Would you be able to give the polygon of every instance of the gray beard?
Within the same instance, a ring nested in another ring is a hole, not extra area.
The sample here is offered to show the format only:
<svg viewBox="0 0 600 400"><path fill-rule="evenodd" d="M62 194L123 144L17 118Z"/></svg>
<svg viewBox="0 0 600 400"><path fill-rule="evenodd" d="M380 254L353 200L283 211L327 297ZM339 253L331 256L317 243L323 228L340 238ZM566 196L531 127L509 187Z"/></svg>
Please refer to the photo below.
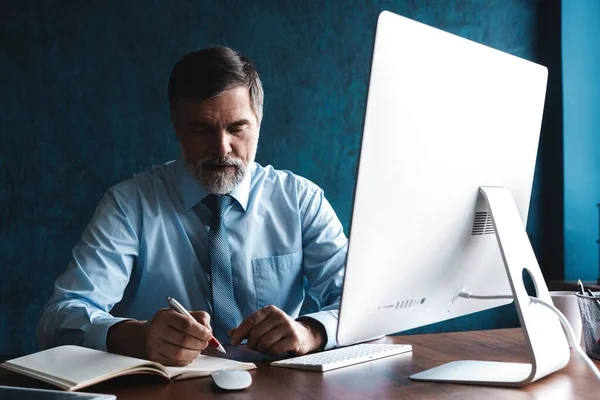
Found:
<svg viewBox="0 0 600 400"><path fill-rule="evenodd" d="M236 158L228 157L207 156L194 163L186 163L186 168L205 189L211 193L221 195L230 193L243 179L248 166L244 164L242 160ZM236 167L233 175L228 174L227 172L205 171L203 167L206 164L211 164L232 166Z"/></svg>

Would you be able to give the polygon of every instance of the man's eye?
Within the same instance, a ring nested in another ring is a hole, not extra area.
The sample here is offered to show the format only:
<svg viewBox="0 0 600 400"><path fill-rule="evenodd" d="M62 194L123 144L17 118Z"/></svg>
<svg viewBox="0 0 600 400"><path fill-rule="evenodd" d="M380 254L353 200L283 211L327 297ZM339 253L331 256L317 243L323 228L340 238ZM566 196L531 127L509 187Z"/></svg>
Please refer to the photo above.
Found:
<svg viewBox="0 0 600 400"><path fill-rule="evenodd" d="M204 127L196 127L191 130L195 133L206 133L210 132L210 128Z"/></svg>
<svg viewBox="0 0 600 400"><path fill-rule="evenodd" d="M248 125L236 125L238 126L234 126L229 129L231 133L238 133L243 131L246 130L247 126Z"/></svg>

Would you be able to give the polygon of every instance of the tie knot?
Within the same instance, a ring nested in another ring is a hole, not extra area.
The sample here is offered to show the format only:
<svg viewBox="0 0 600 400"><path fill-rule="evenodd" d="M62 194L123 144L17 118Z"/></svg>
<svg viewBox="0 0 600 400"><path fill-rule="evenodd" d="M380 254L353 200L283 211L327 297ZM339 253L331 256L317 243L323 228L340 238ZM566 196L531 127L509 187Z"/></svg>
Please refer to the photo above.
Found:
<svg viewBox="0 0 600 400"><path fill-rule="evenodd" d="M209 208L213 215L212 217L223 218L224 214L228 207L232 204L233 198L227 195L220 195L210 194L202 200L205 205Z"/></svg>

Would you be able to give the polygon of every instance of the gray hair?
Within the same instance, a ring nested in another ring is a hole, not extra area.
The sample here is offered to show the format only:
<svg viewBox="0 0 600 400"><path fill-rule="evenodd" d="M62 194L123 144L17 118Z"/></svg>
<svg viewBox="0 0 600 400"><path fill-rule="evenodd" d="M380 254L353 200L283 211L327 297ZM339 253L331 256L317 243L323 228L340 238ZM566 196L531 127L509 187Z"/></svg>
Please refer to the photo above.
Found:
<svg viewBox="0 0 600 400"><path fill-rule="evenodd" d="M168 86L168 97L171 109L175 106L179 100L183 98L200 102L218 96L228 90L242 86L248 89L252 108L260 122L262 118L263 110L264 94L261 81L255 68L251 61L233 49L221 46L217 46L190 53L183 57L174 67L171 73Z"/></svg>

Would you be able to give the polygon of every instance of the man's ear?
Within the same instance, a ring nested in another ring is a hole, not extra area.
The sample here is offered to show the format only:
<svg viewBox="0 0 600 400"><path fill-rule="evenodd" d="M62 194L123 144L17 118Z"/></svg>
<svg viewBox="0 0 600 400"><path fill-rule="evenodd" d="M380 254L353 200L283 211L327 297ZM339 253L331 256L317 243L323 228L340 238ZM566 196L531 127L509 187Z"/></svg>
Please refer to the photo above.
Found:
<svg viewBox="0 0 600 400"><path fill-rule="evenodd" d="M261 126L262 120L262 114L259 118L258 116L256 117L257 123L257 128L259 131Z"/></svg>

